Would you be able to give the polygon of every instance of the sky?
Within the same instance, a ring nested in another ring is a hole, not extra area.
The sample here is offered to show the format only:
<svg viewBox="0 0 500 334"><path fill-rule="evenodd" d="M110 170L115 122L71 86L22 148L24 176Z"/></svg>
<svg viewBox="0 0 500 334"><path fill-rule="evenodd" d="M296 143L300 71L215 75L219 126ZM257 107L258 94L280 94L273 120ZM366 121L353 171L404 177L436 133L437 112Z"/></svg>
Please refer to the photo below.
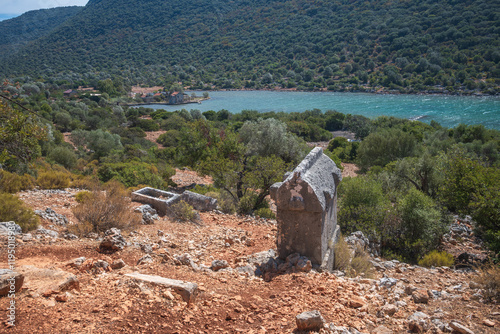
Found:
<svg viewBox="0 0 500 334"><path fill-rule="evenodd" d="M32 10L66 6L84 6L89 0L0 0L0 20L2 20L18 16L23 13Z"/></svg>

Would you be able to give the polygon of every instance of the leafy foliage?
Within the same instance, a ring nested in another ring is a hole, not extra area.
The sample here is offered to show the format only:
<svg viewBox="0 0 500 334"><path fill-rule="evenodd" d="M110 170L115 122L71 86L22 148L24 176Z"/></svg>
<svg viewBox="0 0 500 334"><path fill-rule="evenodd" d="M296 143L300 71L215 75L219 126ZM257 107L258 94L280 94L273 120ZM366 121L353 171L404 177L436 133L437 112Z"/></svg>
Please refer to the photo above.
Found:
<svg viewBox="0 0 500 334"><path fill-rule="evenodd" d="M22 229L24 233L34 229L38 226L39 220L32 210L27 207L19 198L13 195L5 193L0 193L0 221L6 222L13 221L19 225Z"/></svg>
<svg viewBox="0 0 500 334"><path fill-rule="evenodd" d="M425 267L439 267L443 266L450 267L454 264L454 259L452 255L446 252L440 252L436 250L434 250L427 254L420 260L418 262L419 265Z"/></svg>
<svg viewBox="0 0 500 334"><path fill-rule="evenodd" d="M41 154L38 140L43 140L46 134L36 121L32 115L26 114L15 110L0 99L0 164L6 169L10 171L14 171L25 166L34 160Z"/></svg>
<svg viewBox="0 0 500 334"><path fill-rule="evenodd" d="M478 90L488 93L498 92L499 41L496 29L498 25L498 3L491 0L457 2L448 0L437 3L431 0L395 2L386 0L375 3L358 0L348 2L316 1L280 1L230 2L214 11L211 4L202 0L191 0L183 2L148 0L141 7L131 0L93 1L62 24L47 33L53 25L46 23L38 25L37 34L22 38L26 41L42 35L0 63L0 72L5 74L60 75L61 80L88 80L89 76L104 82L100 74L104 72L109 76L119 73L133 82L161 83L167 88L179 82L201 89L213 86L220 88L251 88L280 87L312 90L322 88L341 91L371 90L383 87L409 93L427 90L468 91ZM4 24L3 29L13 30Z"/></svg>

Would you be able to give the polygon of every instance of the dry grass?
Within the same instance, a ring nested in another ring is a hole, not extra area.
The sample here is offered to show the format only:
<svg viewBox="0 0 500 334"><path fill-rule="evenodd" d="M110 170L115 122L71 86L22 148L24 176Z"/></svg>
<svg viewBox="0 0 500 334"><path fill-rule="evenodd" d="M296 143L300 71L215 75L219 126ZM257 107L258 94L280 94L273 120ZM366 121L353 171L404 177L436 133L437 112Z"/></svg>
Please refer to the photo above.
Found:
<svg viewBox="0 0 500 334"><path fill-rule="evenodd" d="M494 264L490 264L483 267L478 270L478 274L475 280L481 287L483 291L483 297L487 300L491 302L500 302L500 267Z"/></svg>
<svg viewBox="0 0 500 334"><path fill-rule="evenodd" d="M373 267L370 262L370 258L368 254L359 246L354 250L354 255L346 242L343 237L340 237L337 243L335 244L334 249L335 258L334 259L334 269L339 270L345 272L347 276L352 277L361 276L369 278L373 277L375 272Z"/></svg>
<svg viewBox="0 0 500 334"><path fill-rule="evenodd" d="M342 271L346 271L349 267L352 255L347 243L346 242L342 236L341 236L336 244L335 243L334 250L334 269Z"/></svg>
<svg viewBox="0 0 500 334"><path fill-rule="evenodd" d="M141 217L139 213L134 213L130 207L130 202L129 195L125 188L117 182L110 182L101 189L98 188L91 191L90 195L86 195L82 202L72 210L75 216L82 224L91 224L94 232L103 232L114 227L124 230L132 228L141 223Z"/></svg>

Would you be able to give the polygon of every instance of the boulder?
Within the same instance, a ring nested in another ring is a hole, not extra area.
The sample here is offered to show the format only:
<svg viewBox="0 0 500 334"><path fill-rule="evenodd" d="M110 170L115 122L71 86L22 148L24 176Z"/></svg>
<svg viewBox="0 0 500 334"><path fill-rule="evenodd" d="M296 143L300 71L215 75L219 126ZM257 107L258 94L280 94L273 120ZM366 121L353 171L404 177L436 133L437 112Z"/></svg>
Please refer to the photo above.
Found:
<svg viewBox="0 0 500 334"><path fill-rule="evenodd" d="M319 331L324 326L325 322L320 312L316 310L304 312L296 316L296 324L298 329L304 331Z"/></svg>
<svg viewBox="0 0 500 334"><path fill-rule="evenodd" d="M24 275L20 273L13 271L9 269L0 269L0 296L6 296L10 294L8 293L14 292L18 292L21 288L23 284L24 280ZM14 289L11 288L14 287Z"/></svg>
<svg viewBox="0 0 500 334"><path fill-rule="evenodd" d="M366 301L361 297L357 296L352 296L350 300L349 301L349 306L353 308L360 308L366 305Z"/></svg>
<svg viewBox="0 0 500 334"><path fill-rule="evenodd" d="M113 228L105 232L105 237L101 242L99 246L99 251L107 253L115 252L123 249L127 245L126 241L122 235L120 229Z"/></svg>
<svg viewBox="0 0 500 334"><path fill-rule="evenodd" d="M219 271L217 270L223 269L229 267L229 264L224 260L214 260L211 265L210 269L214 271Z"/></svg>
<svg viewBox="0 0 500 334"><path fill-rule="evenodd" d="M416 333L420 333L424 332L428 330L430 326L430 316L422 312L415 312L415 313L409 316L408 319L408 325L410 332Z"/></svg>
<svg viewBox="0 0 500 334"><path fill-rule="evenodd" d="M20 234L22 233L22 229L19 225L12 221L8 222L0 222L0 235L9 235L9 233L14 233L15 235Z"/></svg>
<svg viewBox="0 0 500 334"><path fill-rule="evenodd" d="M137 272L132 273L124 275L137 281L145 282L170 288L182 296L183 300L188 303L192 303L196 301L196 297L198 292L198 285L195 283L187 282L165 278L160 276L148 275L141 274Z"/></svg>
<svg viewBox="0 0 500 334"><path fill-rule="evenodd" d="M427 304L429 300L429 295L427 290L425 289L419 289L412 292L412 298L415 303L423 303Z"/></svg>

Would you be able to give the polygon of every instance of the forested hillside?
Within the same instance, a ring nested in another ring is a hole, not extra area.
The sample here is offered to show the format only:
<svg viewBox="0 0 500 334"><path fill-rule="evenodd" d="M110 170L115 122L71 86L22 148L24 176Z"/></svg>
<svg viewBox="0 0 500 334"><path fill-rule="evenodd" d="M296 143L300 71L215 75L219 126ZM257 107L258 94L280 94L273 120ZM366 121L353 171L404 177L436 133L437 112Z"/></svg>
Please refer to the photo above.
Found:
<svg viewBox="0 0 500 334"><path fill-rule="evenodd" d="M18 17L3 21L0 21L0 57L16 52L21 47L28 42L33 41L48 34L55 28L59 26L69 18L72 17L80 11L82 7L73 6L71 7L62 7L30 11L23 14Z"/></svg>
<svg viewBox="0 0 500 334"><path fill-rule="evenodd" d="M91 0L78 14L48 35L31 44L14 56L2 61L0 73L10 76L27 75L58 76L59 82L90 84L97 72L125 77L135 83L167 84L178 81L196 88L256 88L271 87L309 89L328 88L334 90L374 90L382 87L408 92L440 90L452 93L458 91L480 91L492 94L497 93L500 74L499 25L499 2L490 0L468 1L394 1L268 0L223 2L206 0L171 1L145 0Z"/></svg>

